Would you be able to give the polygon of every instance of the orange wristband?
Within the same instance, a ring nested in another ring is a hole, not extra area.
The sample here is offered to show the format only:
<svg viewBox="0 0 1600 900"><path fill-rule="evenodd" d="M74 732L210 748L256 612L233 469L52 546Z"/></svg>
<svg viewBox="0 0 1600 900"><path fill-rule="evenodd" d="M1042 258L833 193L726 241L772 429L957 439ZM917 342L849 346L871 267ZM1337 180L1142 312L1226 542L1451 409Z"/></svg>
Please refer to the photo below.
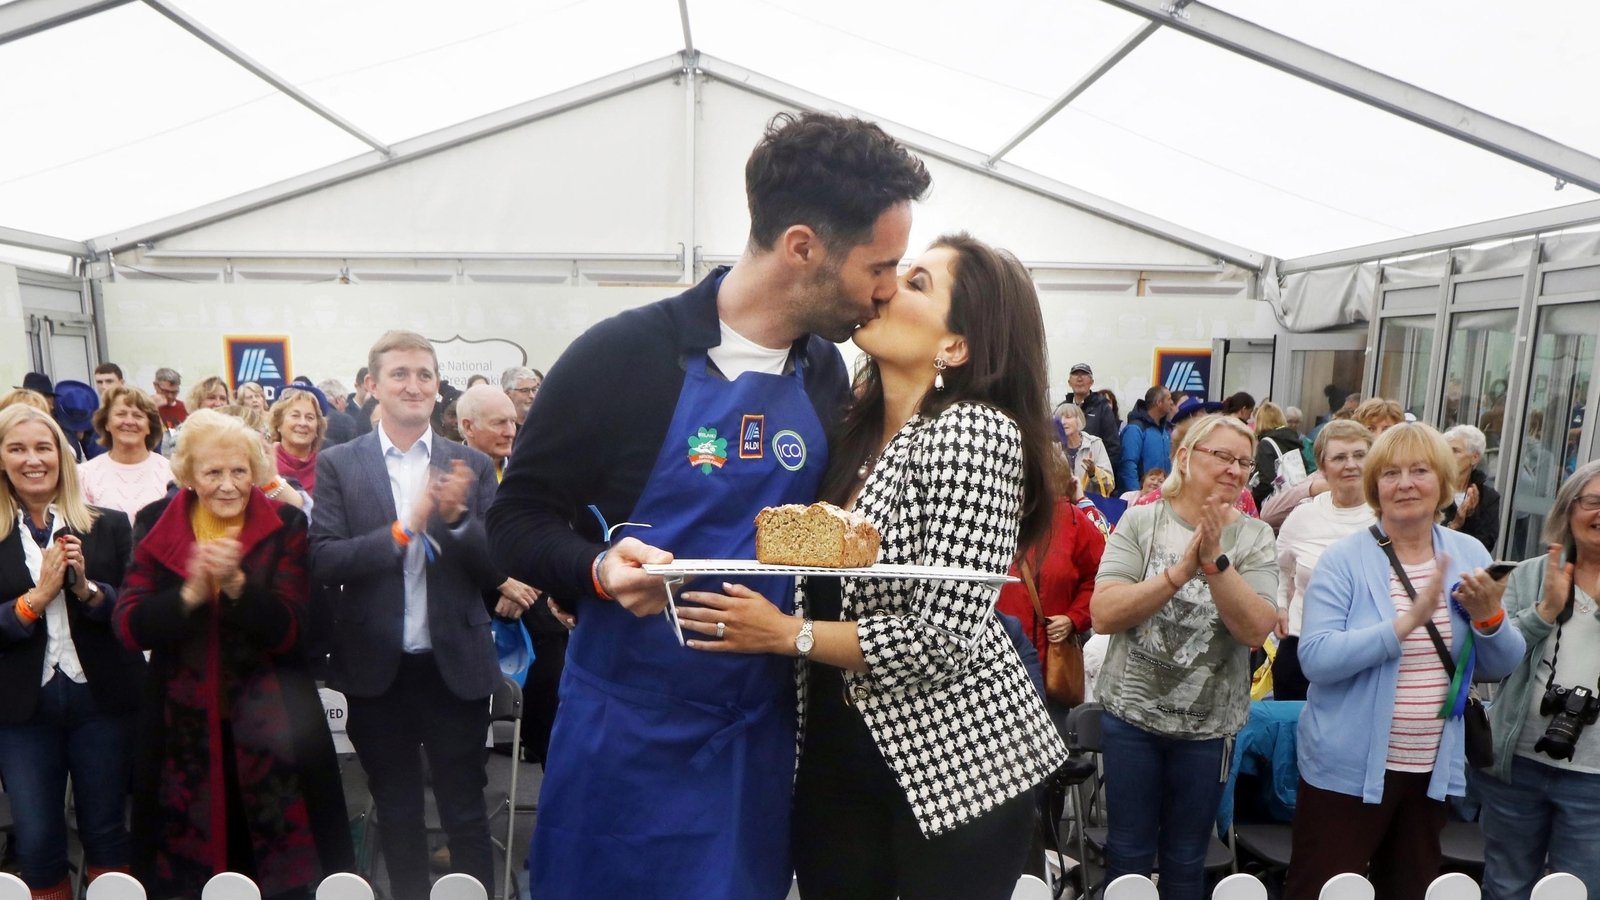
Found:
<svg viewBox="0 0 1600 900"><path fill-rule="evenodd" d="M411 539L401 522L397 519L393 523L391 527L391 535L397 546L403 549L408 547Z"/></svg>
<svg viewBox="0 0 1600 900"><path fill-rule="evenodd" d="M1480 631L1486 631L1494 628L1500 625L1503 621L1505 617L1505 612L1503 608L1488 618L1483 620L1474 622L1474 628Z"/></svg>
<svg viewBox="0 0 1600 900"><path fill-rule="evenodd" d="M605 587L599 575L599 567L606 554L604 551L595 557L591 564L591 570L592 586L597 597L607 600L615 601L616 599Z"/></svg>
<svg viewBox="0 0 1600 900"><path fill-rule="evenodd" d="M26 624L30 624L39 620L40 616L25 599L25 595L20 595L16 598L15 605L15 609L18 619Z"/></svg>

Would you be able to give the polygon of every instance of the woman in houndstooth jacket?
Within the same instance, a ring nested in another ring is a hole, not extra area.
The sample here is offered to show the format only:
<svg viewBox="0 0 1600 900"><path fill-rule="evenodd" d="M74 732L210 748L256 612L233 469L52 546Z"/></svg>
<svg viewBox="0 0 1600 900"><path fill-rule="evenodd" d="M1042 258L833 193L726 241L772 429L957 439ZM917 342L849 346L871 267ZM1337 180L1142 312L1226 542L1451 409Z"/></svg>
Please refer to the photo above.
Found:
<svg viewBox="0 0 1600 900"><path fill-rule="evenodd" d="M802 896L833 898L1009 898L1024 865L1035 815L1031 790L1062 763L1067 754L993 610L998 587L964 582L811 578L804 586L799 616L786 616L760 596L733 584L725 595L690 592L679 612L684 629L723 640L695 639L689 645L704 652L777 653L800 657L801 751L791 838ZM943 565L1005 573L1020 549L1048 537L1052 504L1047 473L1050 451L1043 327L1033 284L1017 260L963 234L941 238L901 278L899 290L853 338L871 357L858 398L834 438L822 497L865 514L882 533L881 563Z"/></svg>

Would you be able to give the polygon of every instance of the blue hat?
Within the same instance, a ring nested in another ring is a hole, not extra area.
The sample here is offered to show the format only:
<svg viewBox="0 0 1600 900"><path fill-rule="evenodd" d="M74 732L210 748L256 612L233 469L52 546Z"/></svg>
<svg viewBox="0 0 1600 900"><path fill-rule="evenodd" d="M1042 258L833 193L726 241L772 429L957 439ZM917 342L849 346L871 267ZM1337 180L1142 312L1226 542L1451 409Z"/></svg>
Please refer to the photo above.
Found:
<svg viewBox="0 0 1600 900"><path fill-rule="evenodd" d="M294 381L285 385L279 392L279 398L283 392L290 390L302 391L312 395L318 402L324 419L332 412L332 406L324 393L315 386L304 382Z"/></svg>
<svg viewBox="0 0 1600 900"><path fill-rule="evenodd" d="M99 407L100 397L98 393L91 385L76 380L63 380L55 385L56 409L56 418L64 429L75 432L83 432L91 429L94 414Z"/></svg>
<svg viewBox="0 0 1600 900"><path fill-rule="evenodd" d="M1194 416L1210 414L1218 412L1222 409L1222 403L1217 401L1206 401L1197 397L1189 397L1180 405L1171 418L1173 425Z"/></svg>

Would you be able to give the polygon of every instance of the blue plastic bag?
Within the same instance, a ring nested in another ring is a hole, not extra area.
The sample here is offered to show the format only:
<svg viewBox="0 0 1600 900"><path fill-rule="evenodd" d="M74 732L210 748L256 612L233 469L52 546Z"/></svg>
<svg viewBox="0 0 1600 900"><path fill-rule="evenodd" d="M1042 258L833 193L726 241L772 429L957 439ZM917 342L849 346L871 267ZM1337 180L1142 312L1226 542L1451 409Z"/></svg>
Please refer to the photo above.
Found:
<svg viewBox="0 0 1600 900"><path fill-rule="evenodd" d="M525 686L527 675L535 658L530 636L522 622L518 620L505 621L495 617L490 621L501 672L521 687Z"/></svg>

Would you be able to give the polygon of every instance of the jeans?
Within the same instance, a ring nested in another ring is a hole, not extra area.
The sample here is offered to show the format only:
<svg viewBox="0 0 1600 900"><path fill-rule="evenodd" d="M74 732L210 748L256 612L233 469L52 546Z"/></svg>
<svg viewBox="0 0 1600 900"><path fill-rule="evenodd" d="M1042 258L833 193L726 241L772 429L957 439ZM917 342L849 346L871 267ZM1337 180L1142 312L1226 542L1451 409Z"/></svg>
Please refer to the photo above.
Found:
<svg viewBox="0 0 1600 900"><path fill-rule="evenodd" d="M23 878L30 888L45 890L62 882L68 874L68 838L65 817L65 790L69 773L73 784L78 832L85 849L86 865L93 868L123 868L130 864L130 845L125 816L130 772L132 716L100 714L88 684L79 684L58 672L40 689L38 706L32 718L24 724L0 727L0 770L13 808L17 854Z"/></svg>
<svg viewBox="0 0 1600 900"><path fill-rule="evenodd" d="M1486 840L1483 888L1485 900L1527 900L1536 881L1548 870L1575 874L1593 893L1600 890L1600 775L1567 771L1519 756L1513 759L1510 785L1481 771L1470 773L1482 803L1481 821Z"/></svg>
<svg viewBox="0 0 1600 900"><path fill-rule="evenodd" d="M1204 865L1225 783L1224 739L1188 740L1152 733L1107 713L1102 718L1102 736L1109 832L1106 841L1107 883L1125 874L1151 875L1159 853L1160 865L1159 889L1162 900L1205 900Z"/></svg>

